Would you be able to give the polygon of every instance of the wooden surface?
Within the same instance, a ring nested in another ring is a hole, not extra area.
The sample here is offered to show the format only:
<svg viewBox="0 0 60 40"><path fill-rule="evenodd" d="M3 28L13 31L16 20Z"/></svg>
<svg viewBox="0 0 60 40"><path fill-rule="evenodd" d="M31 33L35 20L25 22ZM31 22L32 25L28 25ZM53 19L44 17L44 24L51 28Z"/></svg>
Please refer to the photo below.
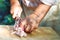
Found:
<svg viewBox="0 0 60 40"><path fill-rule="evenodd" d="M11 34L11 27L13 26L2 25L4 26L0 25L0 40L60 40L60 37L59 36L52 28L48 27L40 27L35 31L30 34L29 33L27 37L20 37L16 35Z"/></svg>

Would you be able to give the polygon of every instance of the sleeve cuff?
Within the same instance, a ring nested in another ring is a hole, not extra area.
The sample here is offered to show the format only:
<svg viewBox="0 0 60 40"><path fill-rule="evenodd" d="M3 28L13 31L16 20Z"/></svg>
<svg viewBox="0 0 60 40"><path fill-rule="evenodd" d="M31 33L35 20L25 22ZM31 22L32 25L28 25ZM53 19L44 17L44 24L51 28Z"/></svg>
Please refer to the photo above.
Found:
<svg viewBox="0 0 60 40"><path fill-rule="evenodd" d="M56 0L39 0L42 2L47 5L51 6L55 4Z"/></svg>

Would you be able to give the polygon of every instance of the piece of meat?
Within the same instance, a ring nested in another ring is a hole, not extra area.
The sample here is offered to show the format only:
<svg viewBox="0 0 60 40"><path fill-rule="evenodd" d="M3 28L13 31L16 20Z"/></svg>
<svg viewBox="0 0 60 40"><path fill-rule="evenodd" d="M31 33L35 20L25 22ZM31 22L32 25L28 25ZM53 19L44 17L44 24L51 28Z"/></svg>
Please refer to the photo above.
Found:
<svg viewBox="0 0 60 40"><path fill-rule="evenodd" d="M22 36L26 37L28 35L23 31L25 30L21 27L20 26L21 20L22 22L21 18L17 18L15 22L15 24L13 30L16 30L11 34L15 34L21 37L24 37Z"/></svg>

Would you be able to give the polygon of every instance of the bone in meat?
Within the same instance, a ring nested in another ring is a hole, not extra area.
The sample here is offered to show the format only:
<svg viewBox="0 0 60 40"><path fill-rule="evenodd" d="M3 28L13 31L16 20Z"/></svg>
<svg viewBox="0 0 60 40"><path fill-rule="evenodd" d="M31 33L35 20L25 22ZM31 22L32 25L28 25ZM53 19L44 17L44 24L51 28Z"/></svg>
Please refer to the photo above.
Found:
<svg viewBox="0 0 60 40"><path fill-rule="evenodd" d="M19 17L15 22L15 24L13 29L16 30L11 34L15 34L21 37L24 37L22 36L26 37L28 35L24 32L23 28L20 27L21 19Z"/></svg>

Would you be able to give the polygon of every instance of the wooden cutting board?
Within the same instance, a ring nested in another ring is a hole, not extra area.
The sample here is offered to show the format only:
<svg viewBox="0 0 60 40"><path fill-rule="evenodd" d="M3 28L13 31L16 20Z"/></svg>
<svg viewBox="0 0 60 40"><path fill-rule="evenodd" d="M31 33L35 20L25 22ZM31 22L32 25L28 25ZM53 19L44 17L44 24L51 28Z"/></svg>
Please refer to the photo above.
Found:
<svg viewBox="0 0 60 40"><path fill-rule="evenodd" d="M14 26L6 25L0 25L0 40L60 40L60 36L50 27L40 27L36 30L33 32L27 35L29 36L26 37L20 37L14 34L11 34L11 28Z"/></svg>

